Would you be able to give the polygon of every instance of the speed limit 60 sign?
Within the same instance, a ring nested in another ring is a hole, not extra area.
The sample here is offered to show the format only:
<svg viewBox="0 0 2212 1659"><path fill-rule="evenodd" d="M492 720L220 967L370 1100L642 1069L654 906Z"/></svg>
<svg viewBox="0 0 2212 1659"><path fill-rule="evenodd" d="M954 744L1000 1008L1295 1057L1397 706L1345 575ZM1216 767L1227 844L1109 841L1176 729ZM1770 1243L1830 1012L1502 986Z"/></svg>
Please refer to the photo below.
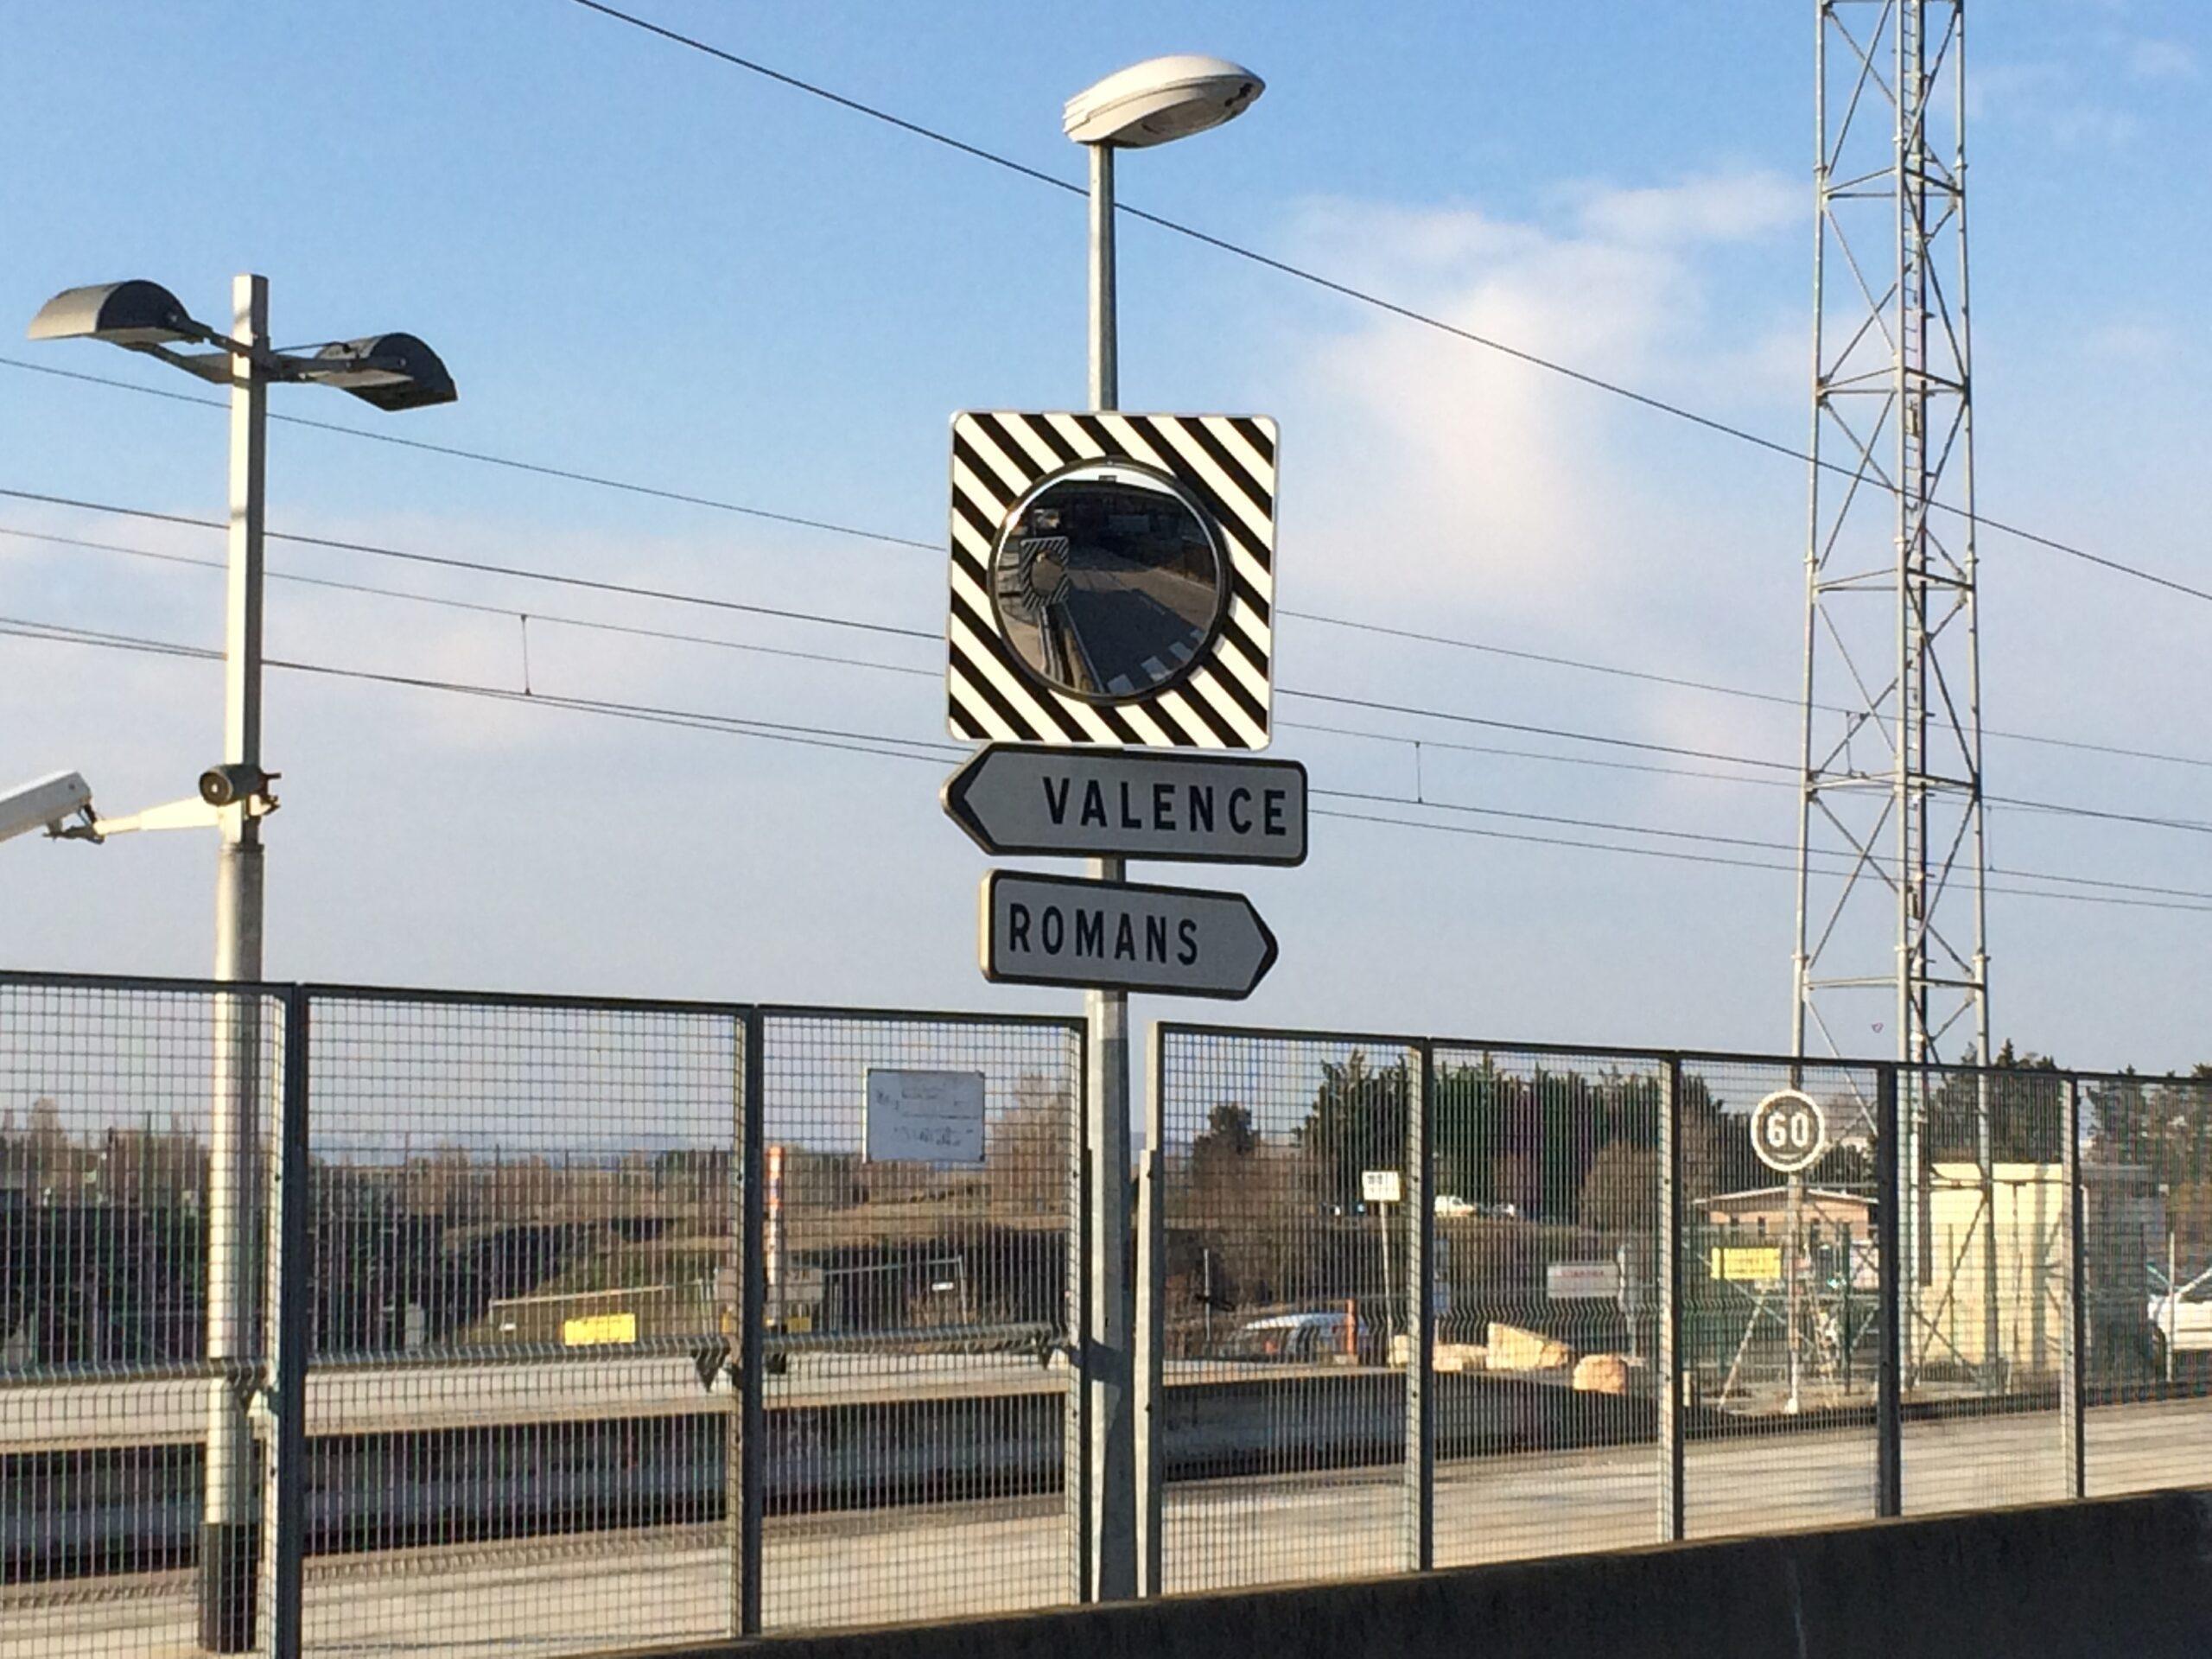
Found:
<svg viewBox="0 0 2212 1659"><path fill-rule="evenodd" d="M1798 1174L1816 1162L1828 1147L1824 1112L1817 1102L1799 1090L1786 1090L1772 1093L1758 1103L1751 1114L1750 1126L1755 1152L1762 1162L1779 1173Z"/></svg>

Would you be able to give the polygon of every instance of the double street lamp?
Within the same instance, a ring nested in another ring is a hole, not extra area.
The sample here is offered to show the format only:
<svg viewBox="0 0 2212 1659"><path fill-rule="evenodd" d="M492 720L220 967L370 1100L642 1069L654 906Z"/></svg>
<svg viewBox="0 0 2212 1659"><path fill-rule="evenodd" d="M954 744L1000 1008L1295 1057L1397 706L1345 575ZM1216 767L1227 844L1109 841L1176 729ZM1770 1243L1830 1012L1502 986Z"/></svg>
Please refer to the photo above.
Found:
<svg viewBox="0 0 2212 1659"><path fill-rule="evenodd" d="M94 339L159 359L203 379L230 387L229 531L225 668L225 737L221 761L200 773L198 795L122 818L100 818L83 804L87 823L62 832L96 840L126 830L215 826L219 829L214 979L251 983L262 977L264 892L259 820L276 805L262 756L263 603L267 389L272 383L334 385L382 410L396 411L454 402L455 385L435 353L415 335L396 332L285 353L270 345L268 279L247 273L233 279L232 326L227 334L195 320L166 288L142 280L67 289L45 304L28 328L30 340ZM253 1647L259 1542L253 1486L252 1431L243 1384L258 1358L252 1278L260 1045L258 1008L250 995L224 995L217 1000L207 1213L207 1301L206 1356L211 1370L200 1562L200 1645L213 1652L238 1652Z"/></svg>
<svg viewBox="0 0 2212 1659"><path fill-rule="evenodd" d="M1081 1519L1090 1598L1099 1600L1131 1599L1140 1588L1133 1290L1126 1251L1131 1235L1128 1020L1126 993L1095 990L1086 993L1085 1143L1090 1171L1089 1313L1084 1341L1090 1468L1088 1511ZM1218 57L1180 54L1149 60L1109 76L1067 101L1063 115L1065 135L1090 150L1089 400L1094 411L1114 410L1119 401L1115 232L1115 159L1117 149L1153 147L1218 126L1244 111L1264 89L1258 75ZM1090 859L1087 872L1094 880L1120 881L1126 873L1121 857ZM1147 1539L1143 1553L1154 1555L1158 1541Z"/></svg>
<svg viewBox="0 0 2212 1659"><path fill-rule="evenodd" d="M438 356L413 334L392 333L285 353L270 345L267 279L242 274L233 281L232 327L226 334L194 320L168 290L147 280L67 289L43 307L29 328L31 340L92 338L156 358L232 391L224 758L200 775L199 795L125 818L99 818L80 802L88 823L64 832L96 839L128 830L213 825L220 830L214 978L251 984L262 976L263 882L259 820L276 806L262 760L261 698L267 387L275 383L334 385L384 410L402 410L454 401L456 389ZM234 1653L252 1648L259 1549L252 1489L252 1432L240 1382L257 1360L251 1272L259 1052L257 1007L244 995L218 1001L207 1204L209 1402L200 1560L200 1639L207 1650ZM1128 1010L1123 993L1090 992L1085 1122L1092 1171L1090 1314L1085 1338L1092 1502L1084 1521L1092 1598L1128 1599L1138 1591L1131 1287L1123 1252L1130 1235ZM1259 76L1223 59L1186 54L1154 59L1110 75L1066 103L1065 132L1090 150L1090 404L1102 412L1118 406L1114 188L1116 152L1163 144L1222 124L1243 111L1264 90ZM1094 878L1121 880L1122 860L1091 860Z"/></svg>

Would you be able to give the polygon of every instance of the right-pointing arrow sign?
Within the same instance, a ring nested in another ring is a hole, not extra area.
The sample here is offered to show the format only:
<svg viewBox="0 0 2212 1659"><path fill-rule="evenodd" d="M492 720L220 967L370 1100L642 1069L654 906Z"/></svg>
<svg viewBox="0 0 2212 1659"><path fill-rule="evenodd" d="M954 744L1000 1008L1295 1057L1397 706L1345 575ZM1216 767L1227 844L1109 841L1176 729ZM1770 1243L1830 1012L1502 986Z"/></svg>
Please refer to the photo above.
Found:
<svg viewBox="0 0 2212 1659"><path fill-rule="evenodd" d="M1278 943L1243 895L1152 885L1116 883L994 870L984 878L982 892L981 964L988 980L1239 1000L1249 995L1275 961Z"/></svg>

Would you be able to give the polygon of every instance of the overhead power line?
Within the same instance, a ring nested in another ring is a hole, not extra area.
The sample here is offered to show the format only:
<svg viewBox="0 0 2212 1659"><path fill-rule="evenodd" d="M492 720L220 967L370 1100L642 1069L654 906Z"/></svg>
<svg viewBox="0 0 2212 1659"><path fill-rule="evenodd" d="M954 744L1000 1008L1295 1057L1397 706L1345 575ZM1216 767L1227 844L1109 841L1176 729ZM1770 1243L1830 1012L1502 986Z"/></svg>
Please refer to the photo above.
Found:
<svg viewBox="0 0 2212 1659"><path fill-rule="evenodd" d="M1845 464L1826 461L1793 445L1475 330L1176 219L1116 201L1117 213L1309 285L1788 460L1851 478L1858 485L1897 493L1897 486ZM1068 194L1084 196L1086 186L972 143L596 0L573 0L578 6L653 36ZM1936 501L1929 508L2121 575L2212 603L2211 591L1966 508Z"/></svg>
<svg viewBox="0 0 2212 1659"><path fill-rule="evenodd" d="M270 418L338 435L420 449L461 460L529 472L591 486L809 528L886 545L936 553L943 551L938 543L642 483L271 411ZM1278 614L1325 626L1492 656L1796 709L1799 700L1789 696L1632 667L1284 607ZM1984 728L1984 735L2013 741L2212 770L2212 760L2077 739ZM224 401L1 355L0 365L218 410L227 407ZM18 499L207 526L215 522L149 513L24 492L0 491ZM1817 704L1823 711L1841 714L1855 712L1842 705ZM711 602L698 597L652 594L688 603Z"/></svg>
<svg viewBox="0 0 2212 1659"><path fill-rule="evenodd" d="M711 728L775 741L940 763L953 746L878 734L849 733L830 728L623 703L372 671L276 658L264 658L264 668L397 687L461 692L495 700L653 717L661 722L697 728ZM225 654L218 649L0 615L0 635L191 659L219 662Z"/></svg>
<svg viewBox="0 0 2212 1659"><path fill-rule="evenodd" d="M346 540L269 530L269 539L414 563L715 608L832 627L939 642L942 636L931 631L651 588ZM1707 760L1796 777L1799 763L1768 757L1752 756L1374 699L1313 690L1285 684L1278 689L1283 696L1372 711L1692 760ZM2212 823L2023 798L1986 795L1987 803L2020 810L2211 835ZM0 486L0 497L208 530L226 528L219 521ZM1354 734L1337 729L1341 734L1416 745L1423 741L1408 735ZM502 606L497 614L525 614ZM395 597L418 597L394 590L382 590ZM1300 722L1285 720L1280 723L1295 728Z"/></svg>
<svg viewBox="0 0 2212 1659"><path fill-rule="evenodd" d="M938 671L842 654L804 651L714 636L573 616L285 571L266 571L269 580L359 594L393 599L473 613L671 643L682 643L740 652L936 679ZM218 572L226 569L226 563L0 524L0 536L118 554L151 562Z"/></svg>
<svg viewBox="0 0 2212 1659"><path fill-rule="evenodd" d="M531 568L505 565L355 541L271 530L264 531L266 539L422 564L766 617L940 642L940 632L736 601L695 593L657 588ZM94 502L0 486L1 497L201 529L227 530L223 521Z"/></svg>
<svg viewBox="0 0 2212 1659"><path fill-rule="evenodd" d="M938 545L868 529L606 475L272 410L268 416L270 421L502 468L894 546L938 551ZM1 355L0 366L162 398L171 402L226 410L226 401Z"/></svg>
<svg viewBox="0 0 2212 1659"><path fill-rule="evenodd" d="M852 753L941 765L969 753L966 745L756 719L609 699L588 698L271 657L264 664L270 669L385 686L442 692ZM1317 807L1314 815L1535 844L1731 867L1795 872L1792 865L1420 820ZM1539 822L1564 827L1647 836L1730 847L1772 848L1777 844L1692 831L1410 799L1357 791L1319 789L1313 792L1321 798ZM2012 878L2115 890L2135 897L2004 887L1990 891L2012 895L2158 910L2212 913L2212 906L2167 901L2212 898L2200 892L2031 871L2005 871ZM0 635L168 657L219 661L224 653L213 648L17 617L0 616Z"/></svg>
<svg viewBox="0 0 2212 1659"><path fill-rule="evenodd" d="M461 460L519 470L660 499L690 504L764 520L806 527L884 545L940 554L939 543L655 486L272 411L270 418L342 435L420 449ZM1294 619L1381 636L1793 709L1801 706L1795 696L1634 667L1284 607L1278 613ZM2088 740L1986 728L1984 735L2010 741L2212 770L2212 759ZM0 355L0 365L215 410L227 408L222 401ZM87 502L30 492L0 490L0 496L202 527L220 527L218 522ZM429 556L315 537L277 537L311 545L435 563ZM747 607L697 595L662 593L607 584L613 589L677 602ZM504 568L462 566L536 580L563 580L586 586L588 581ZM1825 712L1847 715L1856 712L1841 704L1815 704ZM939 637L909 629L913 637Z"/></svg>
<svg viewBox="0 0 2212 1659"><path fill-rule="evenodd" d="M1281 615L1354 631L1625 679L1693 690L1799 710L1803 705L1796 696L1662 673L1623 664L1547 652L1286 607L1278 607ZM1984 737L2212 770L2212 758L2177 754L2090 741L1983 727ZM1864 712L1847 705L1815 702L1819 711L1848 715Z"/></svg>

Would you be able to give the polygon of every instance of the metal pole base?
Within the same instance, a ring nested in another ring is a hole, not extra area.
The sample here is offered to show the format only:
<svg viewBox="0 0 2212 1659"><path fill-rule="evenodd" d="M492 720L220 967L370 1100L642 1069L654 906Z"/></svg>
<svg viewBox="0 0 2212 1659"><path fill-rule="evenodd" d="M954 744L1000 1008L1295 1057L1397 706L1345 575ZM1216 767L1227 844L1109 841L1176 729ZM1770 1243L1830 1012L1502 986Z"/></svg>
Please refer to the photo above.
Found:
<svg viewBox="0 0 2212 1659"><path fill-rule="evenodd" d="M213 1653L251 1652L255 1647L260 1534L258 1522L203 1522L200 1551L200 1645Z"/></svg>

